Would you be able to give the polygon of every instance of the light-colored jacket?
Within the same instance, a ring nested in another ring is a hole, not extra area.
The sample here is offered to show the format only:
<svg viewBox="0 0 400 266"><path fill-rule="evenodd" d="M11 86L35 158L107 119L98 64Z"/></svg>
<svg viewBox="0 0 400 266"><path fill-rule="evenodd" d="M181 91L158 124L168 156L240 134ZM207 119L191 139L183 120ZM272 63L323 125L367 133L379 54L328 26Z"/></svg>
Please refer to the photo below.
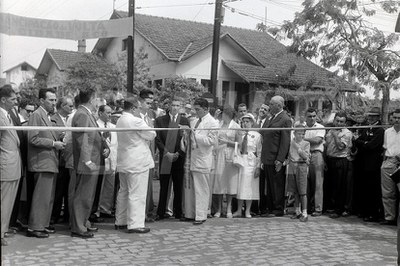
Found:
<svg viewBox="0 0 400 266"><path fill-rule="evenodd" d="M194 130L191 135L192 141L191 161L190 170L193 171L205 173L210 173L212 166L212 154L213 148L217 143L218 139L217 131L213 130ZM218 128L219 126L217 121L208 113L202 119L202 120L196 129L209 128ZM198 120L197 118L191 122L191 128L194 128Z"/></svg>
<svg viewBox="0 0 400 266"><path fill-rule="evenodd" d="M0 181L11 181L18 180L21 176L21 159L19 146L20 144L19 138L15 130L0 130ZM5 109L0 109L0 126L13 126L5 115L3 111Z"/></svg>
<svg viewBox="0 0 400 266"><path fill-rule="evenodd" d="M28 170L32 172L43 172L58 173L59 160L58 159L59 153L53 146L53 142L58 140L59 136L57 132L48 130L47 131L44 127L43 130L28 131ZM37 126L46 127L53 126L45 110L40 106L36 111L32 113L30 117L29 116L28 126Z"/></svg>
<svg viewBox="0 0 400 266"><path fill-rule="evenodd" d="M153 129L148 131L135 131L117 132L118 139L117 166L117 171L124 173L139 173L155 167L151 151L147 142L152 140L156 137L156 133ZM152 128L145 123L143 119L138 118L131 114L124 111L116 124L116 128L127 128L148 129Z"/></svg>

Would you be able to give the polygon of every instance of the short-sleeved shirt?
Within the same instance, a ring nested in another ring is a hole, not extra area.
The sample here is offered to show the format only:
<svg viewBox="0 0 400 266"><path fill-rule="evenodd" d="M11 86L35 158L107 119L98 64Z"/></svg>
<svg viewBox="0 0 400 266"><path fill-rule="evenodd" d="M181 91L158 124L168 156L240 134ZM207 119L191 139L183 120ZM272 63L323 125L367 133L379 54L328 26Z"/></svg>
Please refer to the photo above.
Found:
<svg viewBox="0 0 400 266"><path fill-rule="evenodd" d="M322 130L306 130L305 137L305 139L309 139L317 137L321 137L324 141L325 135L326 133L324 129L320 129ZM324 150L324 142L322 141L321 143L316 145L310 144L310 150L311 152L318 151L323 152ZM316 123L310 128L324 128L324 126L318 123Z"/></svg>
<svg viewBox="0 0 400 266"><path fill-rule="evenodd" d="M294 138L291 142L290 148L289 151L289 160L292 162L304 162L309 163L309 158L305 159L303 158L299 155L297 146L294 145ZM308 141L304 141L304 140L297 144L300 148L301 149L308 154L308 158L310 155L310 144Z"/></svg>
<svg viewBox="0 0 400 266"><path fill-rule="evenodd" d="M400 154L400 131L398 132L393 128L395 127L390 127L385 131L384 136L384 140L383 147L386 151L385 152L385 156L392 157Z"/></svg>
<svg viewBox="0 0 400 266"><path fill-rule="evenodd" d="M352 133L346 128L342 128L339 133L338 136L340 140L345 146L345 148L341 150L336 146L335 140L332 134L332 130L329 130L326 136L326 149L327 156L339 158L345 158L349 156L352 145Z"/></svg>

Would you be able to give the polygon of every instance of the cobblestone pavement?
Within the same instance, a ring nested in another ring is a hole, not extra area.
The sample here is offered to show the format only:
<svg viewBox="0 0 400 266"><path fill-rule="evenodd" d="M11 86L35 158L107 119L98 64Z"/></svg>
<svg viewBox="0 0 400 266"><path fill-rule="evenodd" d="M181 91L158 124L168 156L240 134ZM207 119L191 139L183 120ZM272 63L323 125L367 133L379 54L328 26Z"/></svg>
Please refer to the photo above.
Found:
<svg viewBox="0 0 400 266"><path fill-rule="evenodd" d="M190 223L171 219L149 224L151 232L147 234L130 234L114 230L112 220L98 225L100 229L94 238L86 240L77 238L71 238L66 226L56 225L57 233L52 235L47 239L28 238L20 234L8 239L9 246L2 248L3 265L167 265L331 265L395 265L397 256L396 251L396 228L369 223L364 223L354 217L331 219L325 216L316 218L310 217L306 224L286 217L272 218L236 218L232 219L214 218L199 226L195 226Z"/></svg>

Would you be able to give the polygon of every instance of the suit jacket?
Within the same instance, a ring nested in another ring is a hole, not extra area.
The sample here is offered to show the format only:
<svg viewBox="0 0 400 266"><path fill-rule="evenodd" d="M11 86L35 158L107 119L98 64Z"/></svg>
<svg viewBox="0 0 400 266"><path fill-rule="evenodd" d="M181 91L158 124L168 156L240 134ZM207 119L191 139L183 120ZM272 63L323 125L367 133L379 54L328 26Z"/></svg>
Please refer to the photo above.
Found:
<svg viewBox="0 0 400 266"><path fill-rule="evenodd" d="M53 125L54 126L61 127L65 127L64 121L63 120L60 115L61 114L56 113L55 114L51 116L51 121ZM64 151L60 151L62 152L59 152L59 166L60 166L64 167L65 165ZM65 134L65 132L61 131L56 131L57 136L58 140L63 141Z"/></svg>
<svg viewBox="0 0 400 266"><path fill-rule="evenodd" d="M276 131L262 131L261 133L263 136L263 141L261 159L261 163L268 165L273 165L276 160L283 163L287 157L289 151L290 143L290 131L288 130L282 131L278 130ZM291 120L285 111L282 111L279 115L275 117L271 117L271 119L265 122L263 128L289 128L293 125Z"/></svg>
<svg viewBox="0 0 400 266"><path fill-rule="evenodd" d="M58 156L58 152L53 146L53 142L58 140L58 134L57 132L44 129L42 130L28 131L28 170L32 172L45 172L58 173L58 162L59 164ZM37 110L33 112L29 118L28 126L36 126L45 127L52 126L52 122L50 121L48 116L45 110L40 106Z"/></svg>
<svg viewBox="0 0 400 266"><path fill-rule="evenodd" d="M117 172L128 173L139 173L154 168L154 161L148 142L154 139L156 135L155 131L151 130L147 131L135 131L117 132L118 138L117 167ZM135 128L150 129L150 128L143 119L136 117L131 113L123 112L122 116L117 120L116 128Z"/></svg>
<svg viewBox="0 0 400 266"><path fill-rule="evenodd" d="M212 154L214 146L218 144L218 135L217 131L211 130L194 130L191 136L191 142L192 146L191 155L191 161L190 170L205 173L210 173L212 166L213 155ZM197 128L199 129L206 128L219 128L218 122L208 113L202 119ZM198 119L192 121L191 127L194 128L197 123Z"/></svg>
<svg viewBox="0 0 400 266"><path fill-rule="evenodd" d="M104 166L104 158L101 156L106 146L105 142L104 142L100 131L93 131L91 132L72 132L72 148L73 152L74 168L78 174L95 174L102 170L93 171L85 164L90 161L97 166ZM94 117L84 106L79 106L73 117L72 122L72 127L93 127L97 128L98 126Z"/></svg>
<svg viewBox="0 0 400 266"><path fill-rule="evenodd" d="M17 131L16 131L18 135L20 143L19 148L20 146L21 157L23 166L26 166L27 164L27 150L28 146L27 141L27 133L28 132L19 130ZM14 107L9 113L14 126L21 126L22 124L20 118L16 109L18 108L16 107Z"/></svg>
<svg viewBox="0 0 400 266"><path fill-rule="evenodd" d="M20 143L19 138L15 130L0 130L0 181L11 181L18 180L21 176L21 159L19 147ZM4 114L2 110L0 110L0 126L13 126L8 119Z"/></svg>
<svg viewBox="0 0 400 266"><path fill-rule="evenodd" d="M357 161L362 164L362 169L369 171L379 170L383 160L383 156L382 156L384 149L383 150L384 134L385 130L382 128L369 128L367 129L363 129L358 139L354 141L354 145L358 150L356 157Z"/></svg>
<svg viewBox="0 0 400 266"><path fill-rule="evenodd" d="M157 131L157 135L155 141L156 145L159 150L160 158L160 174L169 174L172 167L176 168L183 168L185 154L180 148L180 144L182 137L181 130L174 131ZM190 126L188 119L179 115L177 117L175 122L171 121L169 113L155 119L155 128L179 128L179 125L183 125ZM164 156L168 152L172 153L179 152L179 158L173 164L168 160L163 160Z"/></svg>

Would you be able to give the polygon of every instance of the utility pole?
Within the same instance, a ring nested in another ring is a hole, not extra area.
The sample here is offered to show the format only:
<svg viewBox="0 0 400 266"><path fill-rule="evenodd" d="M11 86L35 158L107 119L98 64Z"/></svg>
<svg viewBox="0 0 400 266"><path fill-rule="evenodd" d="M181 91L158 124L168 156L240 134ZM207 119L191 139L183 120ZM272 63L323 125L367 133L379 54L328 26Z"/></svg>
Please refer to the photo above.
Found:
<svg viewBox="0 0 400 266"><path fill-rule="evenodd" d="M400 32L400 14L399 12L398 17L395 28L395 32Z"/></svg>
<svg viewBox="0 0 400 266"><path fill-rule="evenodd" d="M222 8L222 4L223 0L216 0L215 9L214 27L213 38L212 56L211 75L211 93L213 94L214 98L214 103L215 107L218 103L217 102L216 90L217 84L218 69L219 53L220 31L221 25L222 16L221 18Z"/></svg>
<svg viewBox="0 0 400 266"><path fill-rule="evenodd" d="M128 36L127 43L127 92L129 93L133 93L134 72L134 43L135 23L135 18L134 14L135 6L135 0L129 0L129 8L128 17L132 17L133 23L133 29L132 36Z"/></svg>

